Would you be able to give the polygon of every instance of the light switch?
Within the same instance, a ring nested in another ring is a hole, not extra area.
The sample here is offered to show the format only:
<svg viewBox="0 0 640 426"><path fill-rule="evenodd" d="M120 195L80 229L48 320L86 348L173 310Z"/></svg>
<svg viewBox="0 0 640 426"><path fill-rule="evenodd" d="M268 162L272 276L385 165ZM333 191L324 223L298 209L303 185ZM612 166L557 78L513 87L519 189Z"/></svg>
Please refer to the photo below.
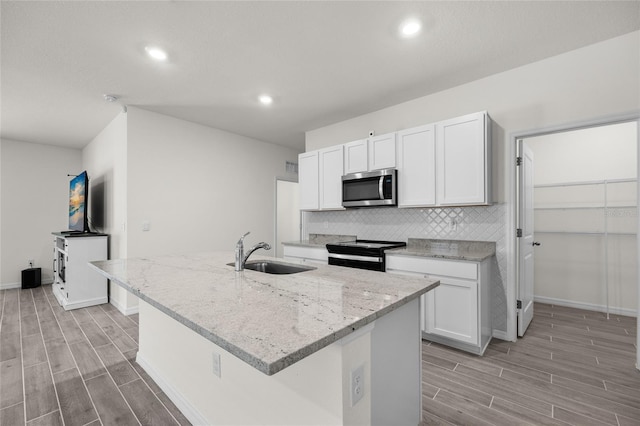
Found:
<svg viewBox="0 0 640 426"><path fill-rule="evenodd" d="M150 222L148 221L143 221L142 224L142 231L149 231L150 229Z"/></svg>

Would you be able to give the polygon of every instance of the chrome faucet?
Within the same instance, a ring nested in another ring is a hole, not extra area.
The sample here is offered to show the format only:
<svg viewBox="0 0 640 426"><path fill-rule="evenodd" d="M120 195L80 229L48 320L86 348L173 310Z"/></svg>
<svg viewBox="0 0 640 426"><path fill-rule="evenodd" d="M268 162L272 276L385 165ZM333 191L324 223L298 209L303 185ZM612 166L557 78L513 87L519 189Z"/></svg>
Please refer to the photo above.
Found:
<svg viewBox="0 0 640 426"><path fill-rule="evenodd" d="M244 238L251 233L247 231L238 241L235 248L235 270L240 271L244 270L245 263L251 254L255 251L261 248L266 250L270 250L271 246L267 243L261 242L248 249L246 256L244 253Z"/></svg>

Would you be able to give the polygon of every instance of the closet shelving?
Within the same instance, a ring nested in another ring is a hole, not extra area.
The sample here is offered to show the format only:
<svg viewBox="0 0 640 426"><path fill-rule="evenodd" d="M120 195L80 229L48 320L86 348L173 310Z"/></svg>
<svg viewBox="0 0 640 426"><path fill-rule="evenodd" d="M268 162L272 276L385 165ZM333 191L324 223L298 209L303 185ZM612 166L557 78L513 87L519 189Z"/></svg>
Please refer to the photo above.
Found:
<svg viewBox="0 0 640 426"><path fill-rule="evenodd" d="M534 211L542 214L546 213L561 212L560 216L555 214L555 222L551 224L550 215L545 218L547 230L544 223L541 228L538 220L540 215L536 213L535 234L557 234L593 236L602 237L603 250L604 280L606 299L606 314L609 319L609 237L617 236L637 237L637 179L612 179L602 180L534 185L535 197Z"/></svg>

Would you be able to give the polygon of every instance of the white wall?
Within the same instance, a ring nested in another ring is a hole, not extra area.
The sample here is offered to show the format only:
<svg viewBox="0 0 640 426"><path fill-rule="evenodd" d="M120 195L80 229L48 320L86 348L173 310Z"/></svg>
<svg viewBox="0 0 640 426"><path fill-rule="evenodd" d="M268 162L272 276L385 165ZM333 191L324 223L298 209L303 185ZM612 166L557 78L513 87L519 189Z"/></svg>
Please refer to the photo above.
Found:
<svg viewBox="0 0 640 426"><path fill-rule="evenodd" d="M275 180L276 176L285 176L285 161L297 162L298 151L136 108L130 107L128 111L127 199L128 257L134 257L173 253L218 250L227 250L232 252L239 237L247 231L252 231L244 243L249 246L261 241L274 243ZM150 231L142 231L143 222L149 222Z"/></svg>
<svg viewBox="0 0 640 426"><path fill-rule="evenodd" d="M514 223L511 197L514 191L510 177L515 169L510 154L515 155L511 134L640 111L640 31L632 33L517 68L437 93L315 130L306 132L306 150L313 150L363 138L372 129L381 134L487 109L494 122L493 129L493 158L494 200L504 204L508 214L501 216L503 223L502 236L495 235L495 240L507 239L507 255L510 266L515 260L513 245L507 237L512 234L509 226ZM506 270L504 293L509 306L515 306L515 275L513 266ZM508 338L515 338L515 308L508 308L504 319L494 318L494 325L506 324Z"/></svg>
<svg viewBox="0 0 640 426"><path fill-rule="evenodd" d="M89 206L90 210L89 215L91 230L109 234L109 259L123 258L127 256L126 209L126 196L127 178L126 159L127 137L127 113L121 113L82 150L83 167L87 170L90 180ZM110 284L109 294L111 303L118 307L122 312L129 313L131 308L138 303L127 291L114 284Z"/></svg>
<svg viewBox="0 0 640 426"><path fill-rule="evenodd" d="M42 282L51 282L53 277L52 264L53 259L52 255L53 239L51 232L68 230L68 203L70 178L66 174L79 174L82 170L81 151L79 150L3 139L0 143L1 158L0 175L1 220L0 225L0 244L2 255L0 259L0 288L19 286L21 281L21 270L27 268L29 259L35 259L35 267L42 267Z"/></svg>
<svg viewBox="0 0 640 426"><path fill-rule="evenodd" d="M300 221L299 198L299 188L298 183L279 179L276 183L277 204L276 207L276 232L275 249L277 249L277 257L283 257L284 253L282 242L292 241L296 241L300 239Z"/></svg>
<svg viewBox="0 0 640 426"><path fill-rule="evenodd" d="M505 156L510 133L531 129L537 129L594 118L635 111L640 108L640 31L628 34L488 77L431 95L422 97L378 111L318 129L306 132L306 150L313 150L367 137L369 130L375 130L378 135L487 109L494 122L494 175L496 184L494 193L498 201L506 201L509 183L505 181Z"/></svg>

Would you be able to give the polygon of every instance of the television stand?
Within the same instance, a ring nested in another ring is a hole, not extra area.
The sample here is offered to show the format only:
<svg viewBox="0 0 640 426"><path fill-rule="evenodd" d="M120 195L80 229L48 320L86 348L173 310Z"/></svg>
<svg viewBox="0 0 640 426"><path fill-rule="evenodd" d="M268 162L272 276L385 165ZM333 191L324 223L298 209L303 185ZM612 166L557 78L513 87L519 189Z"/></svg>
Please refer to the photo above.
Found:
<svg viewBox="0 0 640 426"><path fill-rule="evenodd" d="M108 235L78 232L54 232L54 255L53 259L54 273L54 281L52 287L53 293L60 305L66 310L74 309L101 304L108 303L108 288L106 278L89 268L88 262L104 260L108 259Z"/></svg>

